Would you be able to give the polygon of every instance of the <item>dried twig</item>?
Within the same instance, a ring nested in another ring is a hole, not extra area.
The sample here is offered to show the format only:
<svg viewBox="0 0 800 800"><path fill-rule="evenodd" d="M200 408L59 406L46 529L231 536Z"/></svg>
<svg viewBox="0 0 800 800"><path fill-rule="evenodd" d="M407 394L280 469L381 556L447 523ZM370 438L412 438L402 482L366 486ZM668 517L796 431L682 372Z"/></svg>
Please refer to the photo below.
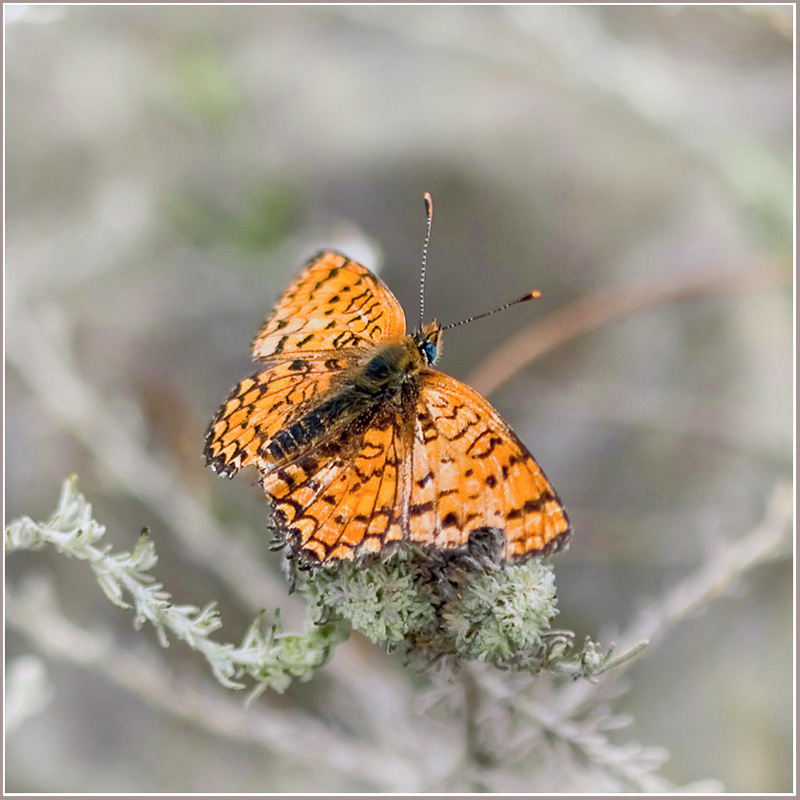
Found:
<svg viewBox="0 0 800 800"><path fill-rule="evenodd" d="M760 260L746 267L719 273L706 274L699 278L691 276L670 282L660 281L600 290L571 304L523 330L510 340L493 351L468 375L466 382L482 394L489 395L532 361L583 333L661 305L682 300L696 300L714 298L730 293L770 290L787 286L791 283L791 266L780 260Z"/></svg>

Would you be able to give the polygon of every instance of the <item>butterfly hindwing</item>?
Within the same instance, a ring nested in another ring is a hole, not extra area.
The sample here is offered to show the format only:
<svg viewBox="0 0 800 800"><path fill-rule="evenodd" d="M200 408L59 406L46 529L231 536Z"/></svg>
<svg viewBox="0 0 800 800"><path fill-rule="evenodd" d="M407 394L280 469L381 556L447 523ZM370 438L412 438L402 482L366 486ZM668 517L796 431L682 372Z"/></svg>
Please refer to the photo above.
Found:
<svg viewBox="0 0 800 800"><path fill-rule="evenodd" d="M465 547L473 530L493 528L503 533L504 541L501 556L505 559L516 559L535 553L552 551L562 545L569 535L569 521L557 495L531 454L488 402L470 387L435 369L424 369L419 374L419 396L413 448L411 485L414 493L410 539L418 541L431 541L441 549Z"/></svg>
<svg viewBox="0 0 800 800"><path fill-rule="evenodd" d="M408 424L396 410L381 408L367 414L368 419L351 427L347 435L336 440L318 443L288 464L274 466L263 474L261 482L265 492L272 497L279 530L289 542L292 550L307 561L350 560L381 551L405 538L407 533L408 475Z"/></svg>
<svg viewBox="0 0 800 800"><path fill-rule="evenodd" d="M348 560L383 551L404 539L438 550L464 550L474 532L493 528L502 535L501 559L513 560L558 549L569 537L569 522L556 493L531 455L488 402L467 386L432 368L415 375L413 391L406 392L406 402L395 408L380 408L334 443L321 442L288 465L274 467L262 477L262 487L273 499L278 521L294 552L313 561Z"/></svg>

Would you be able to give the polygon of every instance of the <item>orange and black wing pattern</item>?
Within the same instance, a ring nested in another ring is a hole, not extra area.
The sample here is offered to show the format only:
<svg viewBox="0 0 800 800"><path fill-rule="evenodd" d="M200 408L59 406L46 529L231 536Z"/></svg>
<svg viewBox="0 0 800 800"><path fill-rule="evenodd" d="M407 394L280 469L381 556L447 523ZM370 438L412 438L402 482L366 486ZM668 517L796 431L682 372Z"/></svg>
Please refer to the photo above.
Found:
<svg viewBox="0 0 800 800"><path fill-rule="evenodd" d="M303 560L317 562L358 559L370 554L384 552L404 540L440 551L466 550L472 532L493 529L503 537L499 558L508 562L557 551L569 538L569 521L557 495L530 453L487 401L467 386L432 368L416 374L416 401L412 407L381 407L347 437L320 442L290 463L274 467L263 474L262 488L273 500L278 528Z"/></svg>
<svg viewBox="0 0 800 800"><path fill-rule="evenodd" d="M272 498L279 529L303 560L317 562L357 559L368 554L377 553L407 538L407 511L409 488L408 458L409 424L398 408L382 407L351 429L346 437L339 437L329 441L322 439L313 447L290 463L274 467L265 473L261 480L264 492Z"/></svg>
<svg viewBox="0 0 800 800"><path fill-rule="evenodd" d="M488 402L470 387L435 369L424 369L419 374L419 396L411 462L410 540L422 543L430 543L439 549L458 549L466 546L471 532L478 529L495 528L503 534L504 542L500 555L503 560L516 560L533 554L552 552L563 546L569 536L569 522L558 496L531 454Z"/></svg>
<svg viewBox="0 0 800 800"><path fill-rule="evenodd" d="M334 357L314 359L277 359L270 365L240 382L232 391L217 413L207 432L205 448L206 461L218 474L231 477L244 467L260 463L260 450L296 415L317 397L327 391L336 377L352 366L352 357Z"/></svg>
<svg viewBox="0 0 800 800"><path fill-rule="evenodd" d="M385 284L365 267L334 251L325 251L311 259L298 277L287 289L257 336L253 346L253 359L263 362L261 369L238 384L232 391L212 421L207 434L205 452L207 463L219 474L231 477L245 466L259 463L259 450L295 416L329 388L337 376L358 362L365 351L387 336L405 333L405 318L401 307Z"/></svg>
<svg viewBox="0 0 800 800"><path fill-rule="evenodd" d="M285 292L253 342L253 359L262 359L285 355L313 357L322 353L373 346L386 337L405 333L405 317L401 306L386 285L365 267L336 252L326 251L315 256Z"/></svg>

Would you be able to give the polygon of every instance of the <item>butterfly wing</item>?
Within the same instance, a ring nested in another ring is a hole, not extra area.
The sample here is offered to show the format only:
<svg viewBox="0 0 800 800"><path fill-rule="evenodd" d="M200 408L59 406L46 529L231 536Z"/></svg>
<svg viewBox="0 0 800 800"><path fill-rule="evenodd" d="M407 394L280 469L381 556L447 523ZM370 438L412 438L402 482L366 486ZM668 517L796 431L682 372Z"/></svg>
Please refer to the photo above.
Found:
<svg viewBox="0 0 800 800"><path fill-rule="evenodd" d="M419 372L419 396L411 462L410 540L448 549L466 546L471 531L493 527L503 533L502 559L518 559L533 554L558 550L569 536L569 521L558 497L534 458L496 411L483 397L466 385L434 369L425 369Z"/></svg>
<svg viewBox="0 0 800 800"><path fill-rule="evenodd" d="M336 252L326 250L312 258L299 276L287 289L253 343L253 359L260 359L283 354L292 354L298 357L351 348L362 348L372 346L388 336L404 334L405 330L405 317L401 306L386 285L368 269Z"/></svg>
<svg viewBox="0 0 800 800"><path fill-rule="evenodd" d="M364 352L385 337L404 333L405 318L401 307L384 283L363 266L333 251L325 251L312 258L296 280L289 286L254 341L253 358L263 362L261 370L245 379L234 388L212 421L206 437L205 453L207 462L217 473L231 477L241 468L259 462L259 449L319 395L328 390L338 375L355 365Z"/></svg>
<svg viewBox="0 0 800 800"><path fill-rule="evenodd" d="M387 405L353 424L345 437L329 442L321 442L290 463L270 468L260 479L265 493L272 498L278 531L288 540L293 551L307 561L353 560L382 550L406 537L409 477L408 460L410 426L400 409Z"/></svg>
<svg viewBox="0 0 800 800"><path fill-rule="evenodd" d="M288 423L290 419L316 397L328 390L335 378L354 364L352 356L345 354L322 359L286 359L274 360L265 368L241 381L231 392L212 421L207 433L205 447L206 462L218 474L231 477L244 467L259 461L259 449Z"/></svg>

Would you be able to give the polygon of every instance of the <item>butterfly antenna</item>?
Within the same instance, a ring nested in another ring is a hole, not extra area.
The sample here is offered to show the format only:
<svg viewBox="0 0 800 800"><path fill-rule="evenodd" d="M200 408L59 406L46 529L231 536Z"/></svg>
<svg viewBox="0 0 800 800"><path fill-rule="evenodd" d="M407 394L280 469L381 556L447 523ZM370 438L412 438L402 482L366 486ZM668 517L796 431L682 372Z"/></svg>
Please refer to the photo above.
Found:
<svg viewBox="0 0 800 800"><path fill-rule="evenodd" d="M517 304L541 297L539 290L534 290L520 298L505 304L491 311L467 318L459 322L449 324L441 327L441 330L451 329L471 322L497 313Z"/></svg>
<svg viewBox="0 0 800 800"><path fill-rule="evenodd" d="M422 261L420 279L420 328L424 321L424 286L427 263L427 256L431 235L433 211L433 205L432 198L429 192L425 192L423 197L425 204L427 224L427 231L423 246Z"/></svg>

